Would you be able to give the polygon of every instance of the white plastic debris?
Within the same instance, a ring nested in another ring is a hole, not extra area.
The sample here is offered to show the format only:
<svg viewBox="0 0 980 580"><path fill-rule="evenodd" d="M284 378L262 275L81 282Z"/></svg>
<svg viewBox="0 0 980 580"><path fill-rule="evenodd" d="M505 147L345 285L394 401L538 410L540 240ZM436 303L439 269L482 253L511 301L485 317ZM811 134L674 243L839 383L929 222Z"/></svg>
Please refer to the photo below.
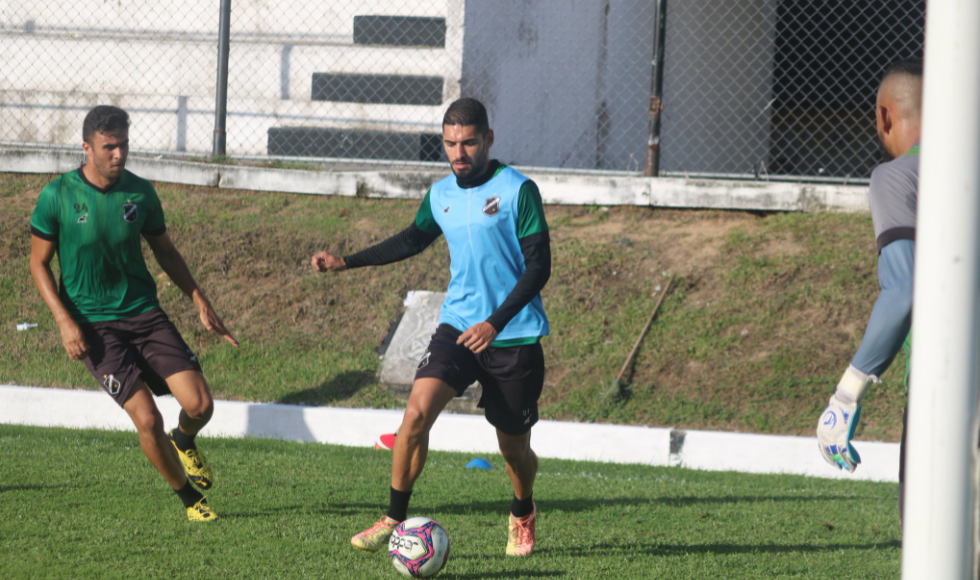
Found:
<svg viewBox="0 0 980 580"><path fill-rule="evenodd" d="M408 307L410 303L414 297L415 293L415 291L411 290L409 292L408 290L406 297L403 302L403 306Z"/></svg>
<svg viewBox="0 0 980 580"><path fill-rule="evenodd" d="M21 323L17 324L17 330L20 331L25 331L29 329L34 328L38 326L38 324L34 323Z"/></svg>

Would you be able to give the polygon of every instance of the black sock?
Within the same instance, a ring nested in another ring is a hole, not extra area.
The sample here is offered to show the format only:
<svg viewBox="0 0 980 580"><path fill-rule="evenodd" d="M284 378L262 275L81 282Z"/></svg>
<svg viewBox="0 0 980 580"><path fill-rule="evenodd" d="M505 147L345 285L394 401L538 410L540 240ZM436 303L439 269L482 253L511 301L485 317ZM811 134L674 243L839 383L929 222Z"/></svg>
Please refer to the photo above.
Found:
<svg viewBox="0 0 980 580"><path fill-rule="evenodd" d="M412 491L400 491L391 486L390 491L390 501L386 516L392 519L400 522L407 519L407 510Z"/></svg>
<svg viewBox="0 0 980 580"><path fill-rule="evenodd" d="M190 449L196 449L196 445L194 441L195 436L185 434L178 426L177 428L172 429L170 435L177 448L183 451Z"/></svg>
<svg viewBox="0 0 980 580"><path fill-rule="evenodd" d="M527 498L522 500L517 498L516 496L513 497L510 510L512 515L516 518L520 519L529 515L533 512L534 506L532 498L534 494L530 494Z"/></svg>
<svg viewBox="0 0 980 580"><path fill-rule="evenodd" d="M183 485L183 487L174 491L180 498L185 507L191 507L204 497L201 493L194 488L189 480Z"/></svg>

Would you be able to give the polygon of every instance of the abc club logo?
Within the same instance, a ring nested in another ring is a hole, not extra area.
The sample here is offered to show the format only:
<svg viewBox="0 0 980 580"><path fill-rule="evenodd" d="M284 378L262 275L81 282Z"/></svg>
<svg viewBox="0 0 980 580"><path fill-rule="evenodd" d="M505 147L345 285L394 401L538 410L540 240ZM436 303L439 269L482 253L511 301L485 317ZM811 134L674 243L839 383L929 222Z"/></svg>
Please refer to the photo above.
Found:
<svg viewBox="0 0 980 580"><path fill-rule="evenodd" d="M500 196L496 196L489 198L487 198L486 203L483 209L483 213L489 216L493 216L499 213L500 200Z"/></svg>

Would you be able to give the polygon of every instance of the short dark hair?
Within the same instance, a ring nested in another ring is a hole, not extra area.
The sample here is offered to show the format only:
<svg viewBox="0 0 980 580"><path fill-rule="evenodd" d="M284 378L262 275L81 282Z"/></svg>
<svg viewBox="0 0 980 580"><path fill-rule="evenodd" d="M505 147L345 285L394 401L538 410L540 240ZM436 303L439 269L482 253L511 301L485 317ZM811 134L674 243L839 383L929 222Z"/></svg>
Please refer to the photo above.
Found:
<svg viewBox="0 0 980 580"><path fill-rule="evenodd" d="M443 125L451 125L474 126L479 133L485 135L489 129L488 115L485 106L479 101L472 98L459 98L450 105L445 114L443 120Z"/></svg>
<svg viewBox="0 0 980 580"><path fill-rule="evenodd" d="M905 74L919 78L923 77L923 63L921 59L910 58L896 61L889 65L885 70L881 78L882 82L891 75L896 74Z"/></svg>
<svg viewBox="0 0 980 580"><path fill-rule="evenodd" d="M107 135L114 135L128 130L130 123L128 113L121 108L109 105L99 105L90 110L85 117L83 124L83 141L91 144L95 133L97 132Z"/></svg>

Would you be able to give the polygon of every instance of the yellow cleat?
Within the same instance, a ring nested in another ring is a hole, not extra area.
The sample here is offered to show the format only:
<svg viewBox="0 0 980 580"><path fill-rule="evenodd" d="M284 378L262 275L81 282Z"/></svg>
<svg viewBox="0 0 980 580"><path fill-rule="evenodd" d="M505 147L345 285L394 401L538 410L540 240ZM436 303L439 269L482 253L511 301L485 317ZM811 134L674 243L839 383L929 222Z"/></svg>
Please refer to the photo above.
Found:
<svg viewBox="0 0 980 580"><path fill-rule="evenodd" d="M210 521L219 519L217 514L212 509L209 505L206 498L202 498L192 506L187 508L186 509L188 520L193 521Z"/></svg>
<svg viewBox="0 0 980 580"><path fill-rule="evenodd" d="M352 546L358 549L370 552L375 552L388 545L389 539L395 528L400 522L392 519L385 515L379 520L372 527L354 536L351 540Z"/></svg>
<svg viewBox="0 0 980 580"><path fill-rule="evenodd" d="M506 555L511 556L527 556L531 554L534 548L535 540L536 504L531 514L523 518L518 519L509 514L509 537L506 549Z"/></svg>
<svg viewBox="0 0 980 580"><path fill-rule="evenodd" d="M174 441L173 434L173 429L168 435L175 448L188 479L202 489L207 490L211 489L213 485L214 476L209 462L200 449L189 449L185 451L179 449Z"/></svg>

